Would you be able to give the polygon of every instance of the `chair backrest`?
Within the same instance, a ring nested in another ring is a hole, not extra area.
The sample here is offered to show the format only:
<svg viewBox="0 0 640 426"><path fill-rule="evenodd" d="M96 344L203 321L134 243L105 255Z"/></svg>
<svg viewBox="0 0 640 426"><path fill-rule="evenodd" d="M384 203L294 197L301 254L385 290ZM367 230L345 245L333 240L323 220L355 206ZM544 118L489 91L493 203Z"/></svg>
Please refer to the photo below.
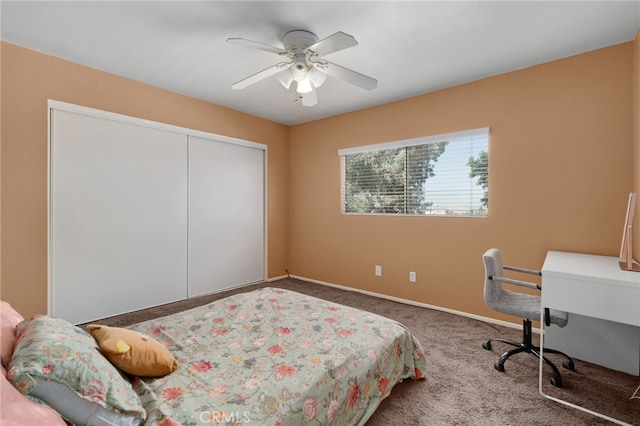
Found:
<svg viewBox="0 0 640 426"><path fill-rule="evenodd" d="M485 303L490 307L496 311L529 319L536 320L540 318L540 311L541 297L536 295L512 291L503 287L503 282L491 278L496 277L503 278L504 266L500 250L493 248L486 251L483 256L485 271L484 294ZM568 316L566 312L550 309L549 316L550 323L563 327L567 324Z"/></svg>
<svg viewBox="0 0 640 426"><path fill-rule="evenodd" d="M487 305L493 309L499 311L503 311L503 307L498 302L501 296L505 291L502 286L502 282L495 280L491 280L490 277L503 277L503 263L500 250L493 248L486 251L483 256L483 259L485 271L484 294L484 298Z"/></svg>

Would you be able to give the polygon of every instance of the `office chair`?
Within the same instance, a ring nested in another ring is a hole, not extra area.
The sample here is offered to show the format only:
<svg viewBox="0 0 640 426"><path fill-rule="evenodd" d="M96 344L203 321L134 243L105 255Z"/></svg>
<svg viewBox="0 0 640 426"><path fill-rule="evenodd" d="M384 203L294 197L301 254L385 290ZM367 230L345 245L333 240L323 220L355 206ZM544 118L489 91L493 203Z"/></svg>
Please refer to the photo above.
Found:
<svg viewBox="0 0 640 426"><path fill-rule="evenodd" d="M532 327L531 320L540 320L541 300L540 295L527 294L509 290L503 287L503 283L540 290L542 286L532 283L503 277L503 270L513 271L521 273L541 276L541 272L532 270L503 265L501 254L500 250L493 248L485 252L483 256L485 271L484 298L487 305L496 311L523 318L523 342L516 342L499 338L490 339L481 346L487 350L492 350L492 342L497 341L516 347L514 349L504 352L494 366L497 371L504 371L504 364L511 356L521 352L531 353L540 359L540 347L532 345ZM568 323L568 313L551 309L545 309L545 325L555 324L563 328ZM562 379L558 369L547 357L543 356L544 363L551 368L553 375L550 381L556 387L562 387ZM554 353L564 356L567 360L562 365L569 370L575 370L574 361L567 355L559 351L544 347L544 353Z"/></svg>

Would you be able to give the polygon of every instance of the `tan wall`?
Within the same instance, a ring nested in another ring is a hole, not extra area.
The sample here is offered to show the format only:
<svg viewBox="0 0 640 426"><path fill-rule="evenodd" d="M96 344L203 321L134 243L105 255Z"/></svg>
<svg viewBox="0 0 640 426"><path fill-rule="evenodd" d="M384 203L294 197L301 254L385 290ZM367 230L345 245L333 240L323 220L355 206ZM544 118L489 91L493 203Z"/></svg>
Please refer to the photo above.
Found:
<svg viewBox="0 0 640 426"><path fill-rule="evenodd" d="M288 127L262 119L59 59L9 44L1 43L2 136L1 159L2 221L1 298L10 302L24 315L47 312L47 99L53 99L170 124L268 144L268 276L283 275L288 261Z"/></svg>
<svg viewBox="0 0 640 426"><path fill-rule="evenodd" d="M2 283L1 285L2 269L2 225L2 210L1 206L2 202L2 144L2 101L1 103L2 95L2 71L1 60L2 58L3 44L0 40L0 298L1 300Z"/></svg>
<svg viewBox="0 0 640 426"><path fill-rule="evenodd" d="M485 306L482 295L483 277L482 254L490 247L502 248L505 263L540 269L548 249L610 255L618 255L628 194L632 190L633 148L632 88L633 42L611 47L366 110L295 126L290 130L290 272L295 275L481 315L506 319ZM490 126L489 218L361 216L341 215L339 149ZM408 283L409 270L417 272L417 284ZM383 277L374 277L375 264L383 265Z"/></svg>
<svg viewBox="0 0 640 426"><path fill-rule="evenodd" d="M633 43L633 98L634 102L633 107L633 145L634 149L633 154L633 191L640 196L640 27ZM634 250L633 249L634 259L640 259L640 200L637 200L634 221L634 229L633 236Z"/></svg>
<svg viewBox="0 0 640 426"><path fill-rule="evenodd" d="M1 43L1 158L2 223L1 296L27 315L46 311L47 153L46 102L48 98L269 144L268 268L270 277L281 275L287 267L292 274L473 313L503 318L485 307L482 297L482 252L493 245L503 249L507 263L539 268L548 249L617 255L627 194L640 186L639 75L640 40L636 41L374 108L288 128L261 119L7 44ZM486 126L490 126L490 215L488 219L352 216L340 214L340 165L337 149ZM383 278L373 277L374 264L383 265ZM408 284L408 270L417 271L418 283Z"/></svg>

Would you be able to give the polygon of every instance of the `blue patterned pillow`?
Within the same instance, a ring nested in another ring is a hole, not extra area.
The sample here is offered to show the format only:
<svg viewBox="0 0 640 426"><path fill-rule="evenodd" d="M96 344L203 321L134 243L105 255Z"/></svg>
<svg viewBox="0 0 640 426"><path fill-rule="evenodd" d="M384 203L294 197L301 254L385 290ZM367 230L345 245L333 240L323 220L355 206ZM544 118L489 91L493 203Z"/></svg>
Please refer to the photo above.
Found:
<svg viewBox="0 0 640 426"><path fill-rule="evenodd" d="M52 406L60 399L55 386L37 386L45 381L64 385L74 391L76 395L113 413L122 415L122 424L131 424L131 418L137 419L136 423L140 423L147 417L138 395L134 392L131 385L111 363L100 353L96 342L86 331L63 320L46 316L40 316L20 322L16 328L17 341L9 367L7 376L17 389L26 395L34 396ZM88 404L75 404L77 408L73 409L74 404L67 404L63 408L68 406L74 411L69 413L62 412L56 407L61 415L68 419L85 415L76 411ZM48 394L45 389L53 389Z"/></svg>

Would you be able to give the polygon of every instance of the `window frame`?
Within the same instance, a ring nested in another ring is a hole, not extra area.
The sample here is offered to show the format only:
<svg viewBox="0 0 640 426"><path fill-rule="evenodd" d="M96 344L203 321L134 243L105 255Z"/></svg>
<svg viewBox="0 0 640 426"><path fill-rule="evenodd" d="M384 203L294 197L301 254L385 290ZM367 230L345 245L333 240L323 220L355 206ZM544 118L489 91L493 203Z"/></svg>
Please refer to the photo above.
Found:
<svg viewBox="0 0 640 426"><path fill-rule="evenodd" d="M489 217L489 205L486 206L486 212L484 215L462 214L437 214L395 213L378 213L346 212L346 173L345 160L346 156L356 154L373 152L391 149L404 148L446 141L450 143L454 143L461 140L467 140L473 138L487 138L487 175L489 172L489 145L490 127L478 128L442 134L426 136L389 142L339 149L338 154L340 158L341 166L341 177L340 181L341 189L341 196L340 201L341 207L341 213L345 215L386 216L392 216L441 217L476 218L485 219ZM488 186L486 191L489 191Z"/></svg>

